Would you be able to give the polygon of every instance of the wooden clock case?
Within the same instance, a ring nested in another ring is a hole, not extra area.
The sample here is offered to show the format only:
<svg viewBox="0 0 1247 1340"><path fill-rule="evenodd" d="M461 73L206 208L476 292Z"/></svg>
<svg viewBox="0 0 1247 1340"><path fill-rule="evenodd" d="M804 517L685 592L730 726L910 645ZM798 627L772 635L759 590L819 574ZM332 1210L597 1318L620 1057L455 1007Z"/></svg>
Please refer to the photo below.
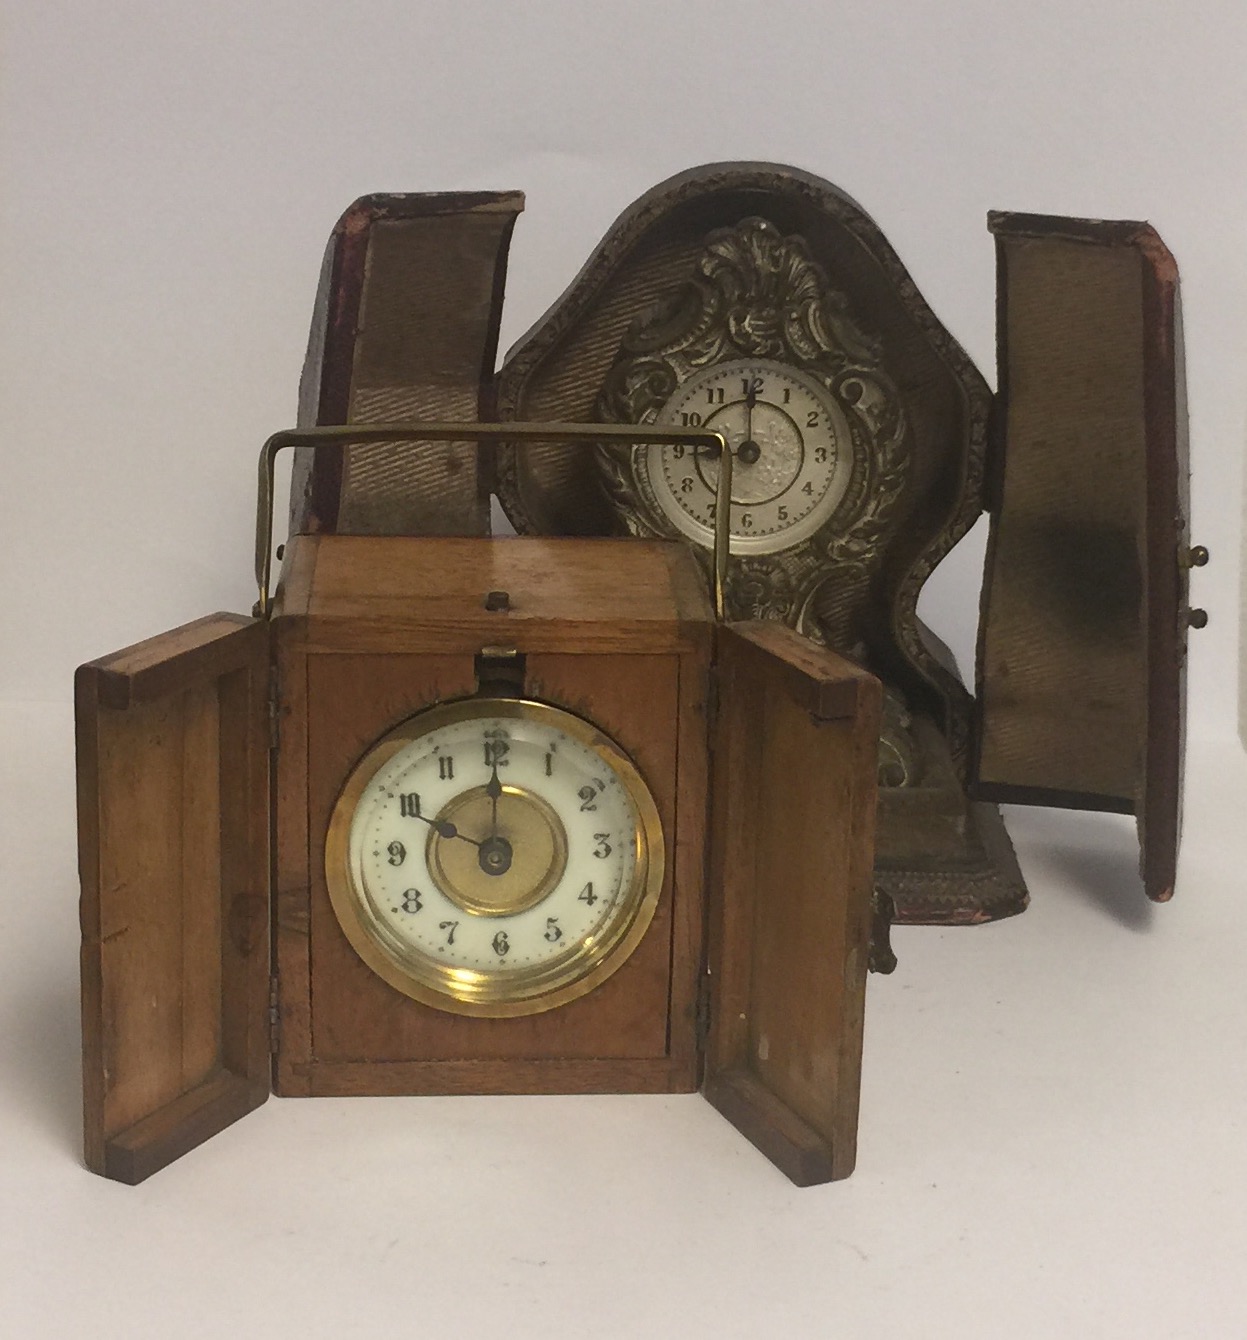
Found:
<svg viewBox="0 0 1247 1340"><path fill-rule="evenodd" d="M279 1095L703 1091L791 1179L803 1184L846 1176L853 1166L870 915L879 684L860 669L775 624L715 625L696 563L681 545L615 540L300 536L290 540L270 619L218 614L81 668L77 677L86 1159L92 1171L136 1183L275 1093ZM344 778L374 740L426 706L479 693L532 696L594 721L631 755L655 795L669 846L664 891L646 936L613 976L583 998L543 1014L503 1019L468 1018L425 1006L393 990L355 955L336 921L325 887L323 839Z"/></svg>

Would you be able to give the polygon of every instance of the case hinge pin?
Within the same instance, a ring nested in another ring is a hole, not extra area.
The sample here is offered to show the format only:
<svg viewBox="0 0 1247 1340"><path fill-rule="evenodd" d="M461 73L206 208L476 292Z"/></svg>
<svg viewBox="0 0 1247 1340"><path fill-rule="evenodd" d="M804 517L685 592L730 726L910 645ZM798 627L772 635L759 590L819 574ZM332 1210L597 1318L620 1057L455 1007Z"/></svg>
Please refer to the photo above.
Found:
<svg viewBox="0 0 1247 1340"><path fill-rule="evenodd" d="M280 698L277 669L275 665L270 667L268 695L269 745L271 751L275 752L279 749L280 733Z"/></svg>
<svg viewBox="0 0 1247 1340"><path fill-rule="evenodd" d="M697 1046L700 1051L703 1047L709 1035L711 1018L709 979L708 973L702 980L702 988L699 992L696 1005L695 1020L695 1027Z"/></svg>
<svg viewBox="0 0 1247 1340"><path fill-rule="evenodd" d="M277 1055L280 1033L280 1015L278 993L278 980L276 975L271 975L270 981L268 1013L269 1035L269 1046L270 1054Z"/></svg>
<svg viewBox="0 0 1247 1340"><path fill-rule="evenodd" d="M712 671L707 688L706 703L706 717L708 731L713 732L717 724L720 704L719 686L717 674ZM713 734L711 734L711 746L713 749Z"/></svg>

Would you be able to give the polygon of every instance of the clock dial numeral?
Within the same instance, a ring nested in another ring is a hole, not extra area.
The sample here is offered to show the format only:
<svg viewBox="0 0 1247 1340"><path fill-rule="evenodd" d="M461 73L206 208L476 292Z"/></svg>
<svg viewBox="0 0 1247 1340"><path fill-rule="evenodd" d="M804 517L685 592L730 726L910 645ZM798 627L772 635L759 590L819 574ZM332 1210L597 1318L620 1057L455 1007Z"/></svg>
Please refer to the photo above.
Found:
<svg viewBox="0 0 1247 1340"><path fill-rule="evenodd" d="M510 745L509 741L503 738L486 739L484 746L484 761L487 768L508 766L509 762Z"/></svg>
<svg viewBox="0 0 1247 1340"><path fill-rule="evenodd" d="M506 1012L547 990L547 981L563 992L610 960L631 928L654 877L641 858L657 825L626 764L589 723L560 724L569 714L535 703L513 714L511 700L500 700L496 708L471 715L456 704L430 710L448 719L412 739L371 774L351 824L349 858L360 882L359 904L378 929L370 937L384 953L394 953L416 999L462 1003L464 1013L492 1013L492 1002L508 1002ZM340 917L342 896L331 889Z"/></svg>
<svg viewBox="0 0 1247 1340"><path fill-rule="evenodd" d="M742 542L741 552L766 553L784 549L816 533L833 515L849 484L852 466L850 429L837 394L814 373L764 361L733 360L693 373L659 412L658 422L676 425L712 427L724 435L734 455L731 533ZM715 453L656 446L638 458L654 502L679 531L707 547L713 542L718 465Z"/></svg>

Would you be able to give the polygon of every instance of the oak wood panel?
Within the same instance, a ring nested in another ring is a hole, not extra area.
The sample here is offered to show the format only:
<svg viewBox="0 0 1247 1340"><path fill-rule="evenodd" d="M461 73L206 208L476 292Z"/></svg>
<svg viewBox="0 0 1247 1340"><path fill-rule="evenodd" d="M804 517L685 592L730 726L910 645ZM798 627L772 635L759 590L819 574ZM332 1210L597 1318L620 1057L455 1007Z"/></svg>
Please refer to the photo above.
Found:
<svg viewBox="0 0 1247 1340"><path fill-rule="evenodd" d="M79 669L75 685L78 749L79 858L81 882L83 1045L85 1156L90 1169L129 1181L146 1175L268 1096L263 1013L268 972L266 807L267 789L262 729L267 639L265 626L231 615L213 616Z"/></svg>
<svg viewBox="0 0 1247 1340"><path fill-rule="evenodd" d="M441 1060L374 1062L318 1062L308 1070L312 1094L325 1096L410 1095L651 1093L688 1092L694 1087L688 1082L687 1065L670 1058L548 1058L537 1060Z"/></svg>
<svg viewBox="0 0 1247 1340"><path fill-rule="evenodd" d="M693 644L685 629L708 619L707 597L694 558L676 543L628 540L512 539L494 540L319 536L299 538L299 546L315 546L317 552L307 607L309 644L327 649L348 645L360 651L477 651L484 645L508 645L523 651L662 652ZM510 594L510 610L486 612L485 597L496 589Z"/></svg>
<svg viewBox="0 0 1247 1340"><path fill-rule="evenodd" d="M674 840L674 875L679 893L673 909L670 1049L673 1058L683 1058L693 1068L695 1082L700 1082L703 1041L699 1009L708 984L705 977L708 880L709 771L710 751L709 720L714 626L704 623L697 630L701 638L698 652L681 656L677 770L677 825Z"/></svg>
<svg viewBox="0 0 1247 1340"><path fill-rule="evenodd" d="M423 1006L391 989L360 960L343 935L329 902L319 857L330 812L349 769L379 735L427 703L463 695L474 686L470 659L432 656L376 657L344 655L309 657L309 788L311 868L311 998L313 1002L313 1052L316 1062L544 1058L612 1056L665 1056L670 942L670 894L661 899L654 926L628 962L590 996L547 1014L511 1019L467 1019ZM674 800L677 663L675 657L583 658L530 672L534 693L574 710L587 699L596 705L595 719L606 728L625 725L615 736L653 782L661 815L671 824ZM649 704L643 731L631 723L638 703Z"/></svg>
<svg viewBox="0 0 1247 1340"><path fill-rule="evenodd" d="M282 1096L305 1096L310 1092L304 1068L312 1055L310 932L311 857L308 826L307 658L299 616L279 614L274 621L278 748L274 763L275 786L271 802L274 849L271 913L276 983L277 1035L273 1069L274 1090Z"/></svg>
<svg viewBox="0 0 1247 1340"><path fill-rule="evenodd" d="M713 765L710 924L711 1023L706 1062L706 1096L796 1182L846 1177L854 1166L869 927L880 687L866 672L830 652L815 653L797 634L773 625L735 625L721 630L718 651L721 702ZM841 716L815 717L808 707L825 703Z"/></svg>

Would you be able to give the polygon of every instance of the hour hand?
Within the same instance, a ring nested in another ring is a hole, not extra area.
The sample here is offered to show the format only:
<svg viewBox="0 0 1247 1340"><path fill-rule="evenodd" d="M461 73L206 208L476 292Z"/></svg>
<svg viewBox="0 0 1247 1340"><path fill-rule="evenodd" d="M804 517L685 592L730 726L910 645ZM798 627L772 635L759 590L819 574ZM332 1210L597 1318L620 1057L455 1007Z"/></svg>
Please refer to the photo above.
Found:
<svg viewBox="0 0 1247 1340"><path fill-rule="evenodd" d="M481 846L480 842L467 836L459 831L452 821L430 818L417 810L411 817L415 817L430 825L443 839L451 839L458 838L477 846Z"/></svg>

